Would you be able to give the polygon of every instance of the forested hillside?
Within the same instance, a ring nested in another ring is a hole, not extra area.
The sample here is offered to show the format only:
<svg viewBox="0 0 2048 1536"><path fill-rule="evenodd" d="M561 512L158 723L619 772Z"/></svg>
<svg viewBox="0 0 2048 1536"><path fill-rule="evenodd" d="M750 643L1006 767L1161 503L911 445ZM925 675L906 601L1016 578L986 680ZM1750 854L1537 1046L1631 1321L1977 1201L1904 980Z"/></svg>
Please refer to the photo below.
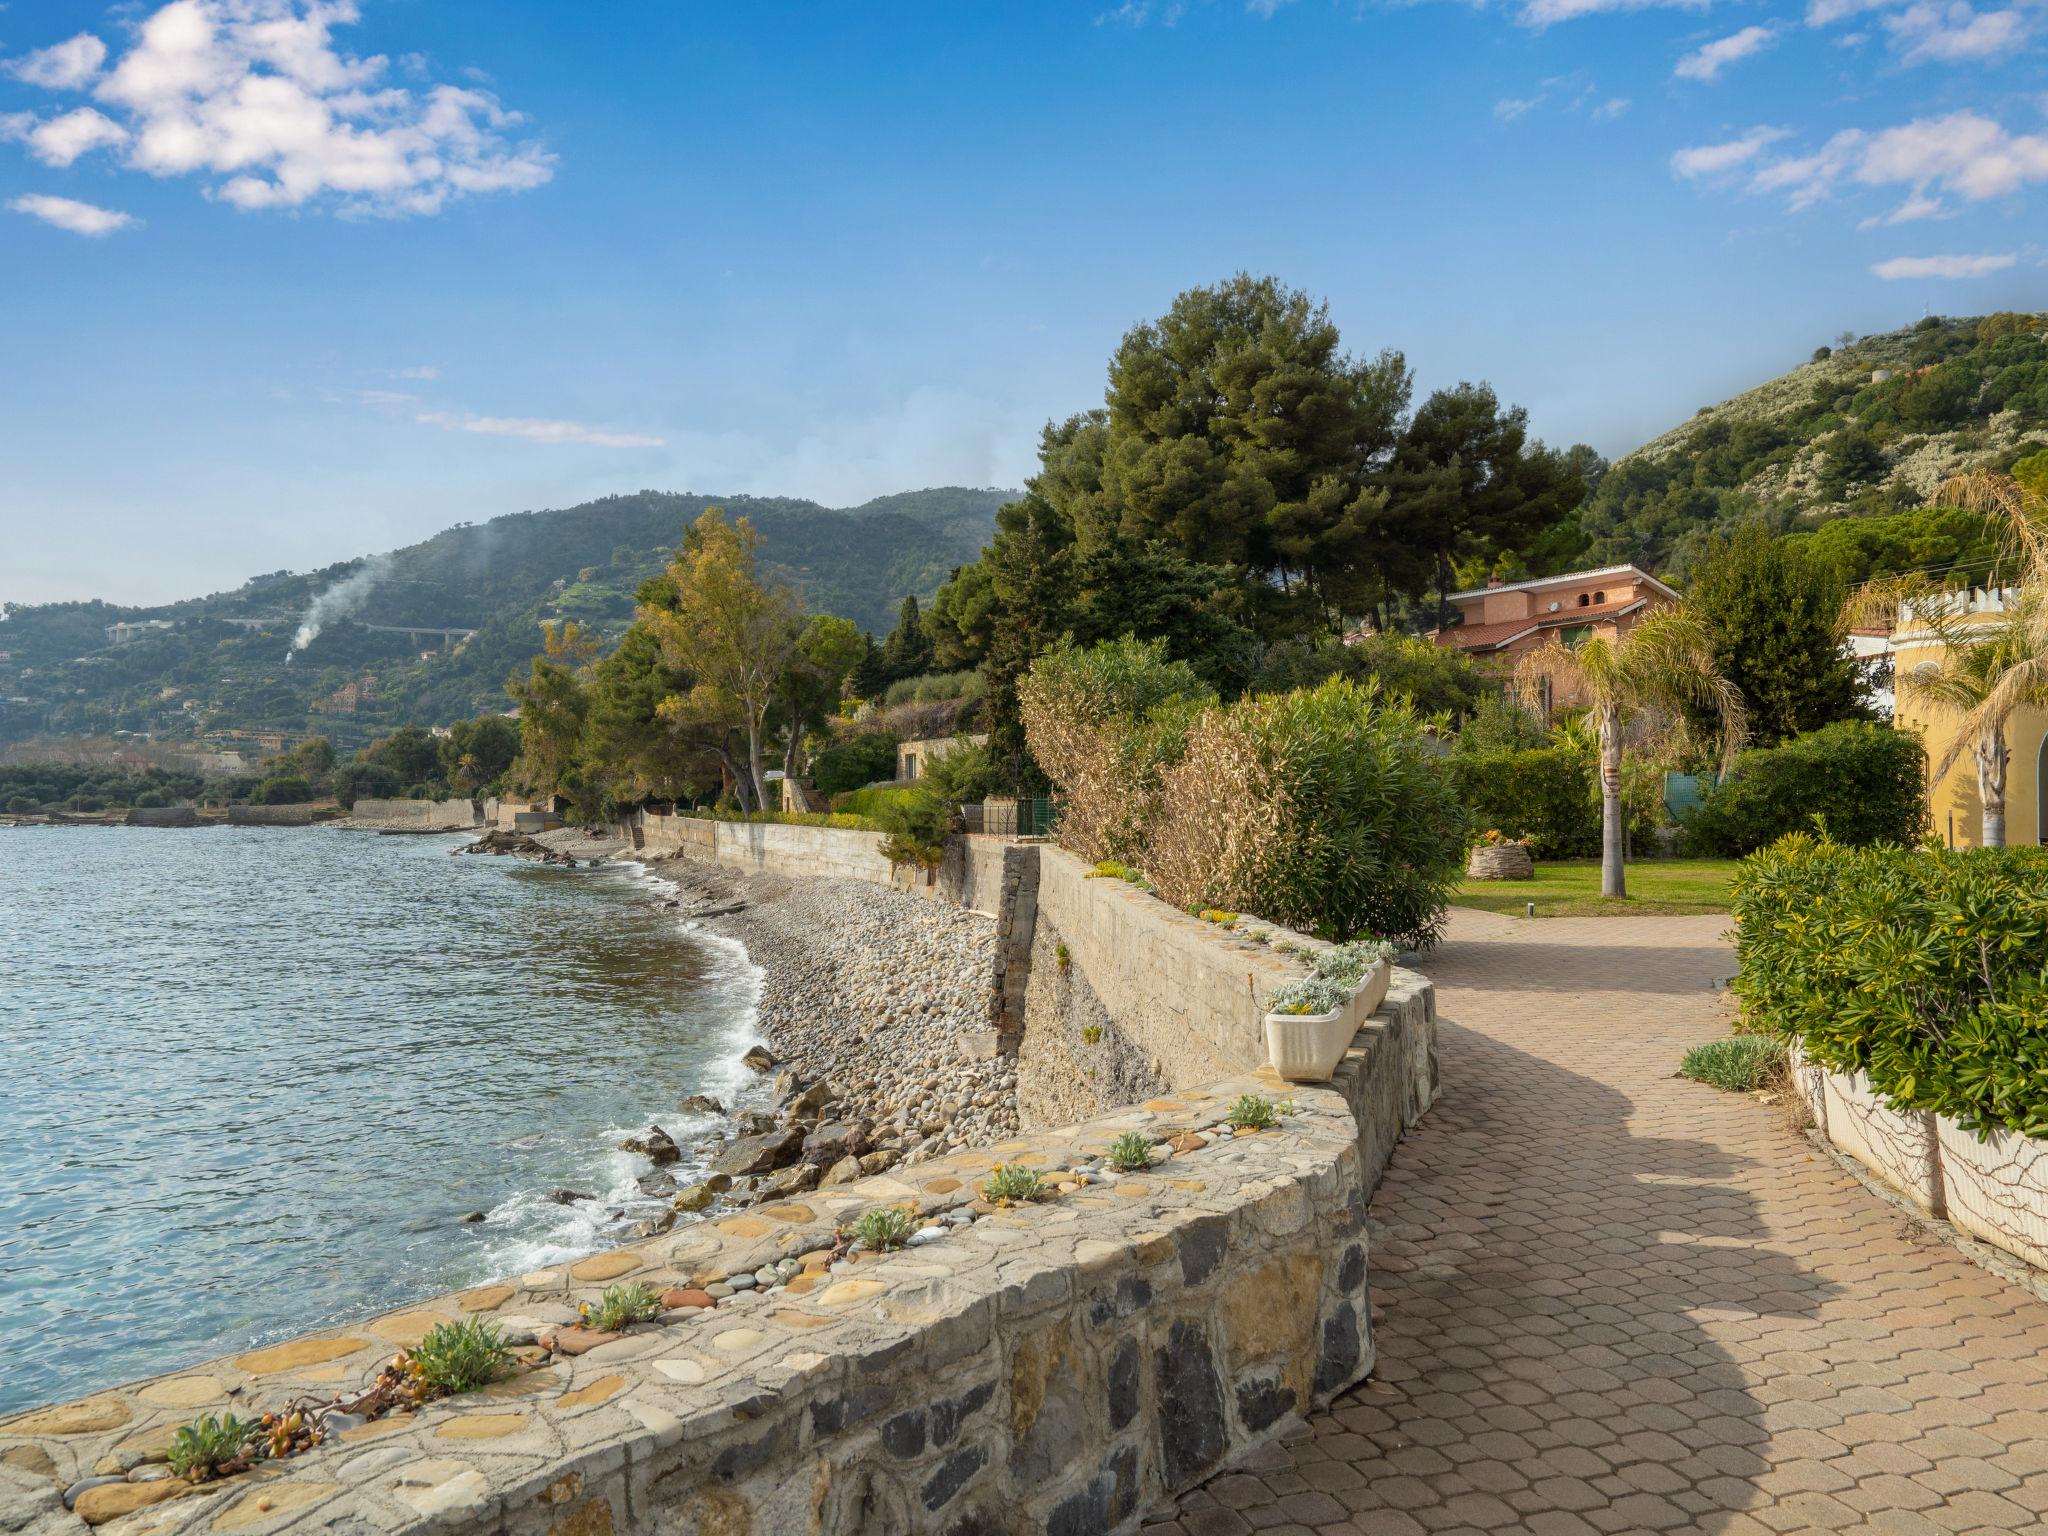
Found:
<svg viewBox="0 0 2048 1536"><path fill-rule="evenodd" d="M753 521L768 569L797 587L808 606L885 633L905 595L927 597L986 541L1005 491L947 487L895 494L839 511L791 498L722 497L642 491L565 509L525 512L454 527L408 548L307 573L278 572L255 578L237 589L150 609L90 603L10 606L0 633L0 741L41 733L84 734L115 730L320 729L344 740L398 723L436 724L507 706L502 684L531 659L543 620L573 618L612 636L631 622L636 587L660 570L686 525L712 504ZM329 603L317 636L287 664L287 648L317 599L347 582L353 598ZM365 627L404 625L478 631L442 652L439 640ZM123 644L110 644L108 625L150 625Z"/></svg>
<svg viewBox="0 0 2048 1536"><path fill-rule="evenodd" d="M1690 556L1706 537L1757 513L1782 531L1810 532L1816 549L1838 553L1857 580L1882 571L1972 563L1987 557L1980 519L1926 504L1944 478L1966 468L2005 468L2048 444L2048 316L2005 313L1977 319L1928 318L1909 328L1819 349L1806 365L1712 408L1612 464L1579 515L1587 563L1633 562L1684 580Z"/></svg>

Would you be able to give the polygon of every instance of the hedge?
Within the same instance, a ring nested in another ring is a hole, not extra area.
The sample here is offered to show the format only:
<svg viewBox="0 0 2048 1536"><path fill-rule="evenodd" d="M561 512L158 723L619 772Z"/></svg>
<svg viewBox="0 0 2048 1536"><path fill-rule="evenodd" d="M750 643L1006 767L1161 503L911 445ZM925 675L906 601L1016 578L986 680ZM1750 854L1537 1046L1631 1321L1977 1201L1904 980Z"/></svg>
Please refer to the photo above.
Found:
<svg viewBox="0 0 2048 1536"><path fill-rule="evenodd" d="M1540 860L1595 856L1601 850L1601 815L1596 762L1591 754L1570 747L1457 753L1450 760L1456 793L1478 831L1492 829L1528 842L1532 855Z"/></svg>
<svg viewBox="0 0 2048 1536"><path fill-rule="evenodd" d="M843 830L872 831L881 829L873 817L855 814L769 811L745 813L739 811L706 808L680 810L679 814L688 818L735 823L814 826Z"/></svg>
<svg viewBox="0 0 2048 1536"><path fill-rule="evenodd" d="M1683 821L1689 849L1702 853L1737 857L1768 845L1788 833L1820 830L1839 845L1864 846L1878 843L1915 844L1926 829L1925 756L1918 737L1881 726L1847 721L1804 734L1776 747L1740 753L1727 780L1707 790L1701 803Z"/></svg>
<svg viewBox="0 0 2048 1536"><path fill-rule="evenodd" d="M1787 1040L1801 1040L1808 1059L1833 1071L1867 1071L1874 1089L1897 1108L1935 1110L1982 1134L2001 1127L2048 1138L2048 849L2024 848L1952 851L1882 846L1858 849L1796 833L1744 861L1732 886L1740 973L1733 983L1750 1021Z"/></svg>

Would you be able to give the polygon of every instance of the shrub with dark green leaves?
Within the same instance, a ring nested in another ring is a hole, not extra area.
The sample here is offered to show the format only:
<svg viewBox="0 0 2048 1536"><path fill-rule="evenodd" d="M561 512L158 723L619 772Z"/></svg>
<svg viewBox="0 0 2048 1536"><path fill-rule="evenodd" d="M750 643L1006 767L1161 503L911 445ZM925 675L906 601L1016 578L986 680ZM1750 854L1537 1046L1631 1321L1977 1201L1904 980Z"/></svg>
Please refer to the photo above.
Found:
<svg viewBox="0 0 2048 1536"><path fill-rule="evenodd" d="M811 765L811 780L819 793L830 796L894 778L897 766L897 737L887 732L865 731L844 738L814 756Z"/></svg>
<svg viewBox="0 0 2048 1536"><path fill-rule="evenodd" d="M1740 972L1733 983L1750 1022L1785 1040L1801 1040L1807 1058L1833 1072L1867 1071L1874 1089L1897 1108L1936 1110L1981 1133L2001 1127L2048 1138L2048 850L2028 848L1966 850L1854 848L1796 833L1744 861L1732 887Z"/></svg>
<svg viewBox="0 0 2048 1536"><path fill-rule="evenodd" d="M1728 778L1706 791L1701 804L1685 817L1684 828L1690 850L1735 857L1766 846L1790 832L1815 832L1818 815L1828 837L1840 845L1913 844L1924 834L1927 822L1924 751L1916 736L1885 727L1845 721L1796 737L1780 746L1740 753Z"/></svg>
<svg viewBox="0 0 2048 1536"><path fill-rule="evenodd" d="M1533 857L1545 860L1597 856L1601 847L1601 815L1595 755L1563 746L1522 750L1459 752L1448 760L1456 793L1477 827L1496 829L1514 840L1526 841Z"/></svg>

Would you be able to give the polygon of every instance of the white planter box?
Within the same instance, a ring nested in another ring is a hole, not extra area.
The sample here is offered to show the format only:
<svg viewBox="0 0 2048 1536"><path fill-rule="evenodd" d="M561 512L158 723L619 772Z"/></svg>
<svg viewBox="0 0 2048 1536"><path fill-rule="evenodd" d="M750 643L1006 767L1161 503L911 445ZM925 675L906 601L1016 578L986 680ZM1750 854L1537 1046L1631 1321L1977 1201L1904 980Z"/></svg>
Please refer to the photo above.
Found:
<svg viewBox="0 0 2048 1536"><path fill-rule="evenodd" d="M1825 1073L1825 1124L1828 1138L1840 1149L1862 1162L1921 1209L1934 1217L1943 1215L1942 1177L1932 1114L1922 1111L1898 1111L1874 1094L1866 1074Z"/></svg>
<svg viewBox="0 0 2048 1536"><path fill-rule="evenodd" d="M2048 1141L2001 1129L1984 1141L1943 1115L1935 1117L1948 1219L1955 1227L2035 1266L2048 1268Z"/></svg>
<svg viewBox="0 0 2048 1536"><path fill-rule="evenodd" d="M1329 1013L1310 1015L1267 1013L1264 1024L1271 1066L1284 1080L1294 1082L1321 1082L1330 1079L1360 1028L1385 998L1391 979L1391 965L1383 960L1367 975L1341 1009Z"/></svg>
<svg viewBox="0 0 2048 1536"><path fill-rule="evenodd" d="M1789 1067L1795 1090L1804 1102L1817 1129L1826 1135L1827 1121L1825 1082L1826 1074L1823 1069L1808 1062L1804 1055L1802 1041L1794 1039L1788 1047Z"/></svg>

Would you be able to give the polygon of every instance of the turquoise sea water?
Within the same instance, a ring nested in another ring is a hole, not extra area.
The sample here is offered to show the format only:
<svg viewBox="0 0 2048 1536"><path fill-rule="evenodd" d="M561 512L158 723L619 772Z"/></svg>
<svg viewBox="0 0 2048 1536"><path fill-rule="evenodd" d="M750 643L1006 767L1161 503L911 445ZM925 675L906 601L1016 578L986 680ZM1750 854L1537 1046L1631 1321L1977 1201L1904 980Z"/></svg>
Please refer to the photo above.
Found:
<svg viewBox="0 0 2048 1536"><path fill-rule="evenodd" d="M649 900L659 885L633 866L571 871L500 858L448 856L460 837L391 837L324 829L0 828L0 1412L58 1399L605 1246L631 1222L665 1206L635 1189L645 1161L614 1149L619 1136L656 1120L688 1147L709 1128L675 1112L679 1097L704 1090L731 1102L752 1087L736 1056L753 1040L756 974L736 945L694 936ZM558 1187L600 1195L567 1207L546 1199Z"/></svg>

